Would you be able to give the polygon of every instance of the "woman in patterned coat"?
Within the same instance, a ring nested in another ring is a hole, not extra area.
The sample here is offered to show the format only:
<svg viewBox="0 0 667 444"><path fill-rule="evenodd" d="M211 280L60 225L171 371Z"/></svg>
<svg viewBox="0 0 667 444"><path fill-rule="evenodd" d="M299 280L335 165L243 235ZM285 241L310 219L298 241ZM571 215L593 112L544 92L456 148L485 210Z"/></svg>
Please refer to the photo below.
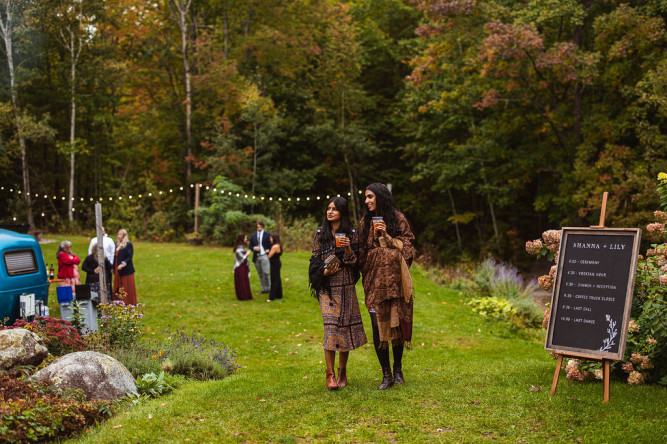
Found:
<svg viewBox="0 0 667 444"><path fill-rule="evenodd" d="M329 200L326 213L321 226L314 235L312 255L310 262L309 275L311 290L319 300L324 326L324 338L323 345L326 363L326 385L329 390L337 389L347 385L346 367L350 350L356 349L367 342L355 289L355 284L359 276L357 257L357 230L351 225L346 198L334 197ZM333 377L337 350L339 354L338 378ZM336 234L345 236L337 239Z"/></svg>
<svg viewBox="0 0 667 444"><path fill-rule="evenodd" d="M413 296L412 281L409 270L414 254L413 244L414 237L406 217L397 209L391 192L384 185L376 183L368 186L365 191L366 211L360 222L360 251L359 260L365 297L365 304L370 313L375 350L383 371L383 379L378 389L382 390L404 382L402 370L402 358L404 346L409 347L412 335L413 307ZM391 344L394 361L392 374L389 358L388 344ZM380 217L383 219L373 224L373 217Z"/></svg>

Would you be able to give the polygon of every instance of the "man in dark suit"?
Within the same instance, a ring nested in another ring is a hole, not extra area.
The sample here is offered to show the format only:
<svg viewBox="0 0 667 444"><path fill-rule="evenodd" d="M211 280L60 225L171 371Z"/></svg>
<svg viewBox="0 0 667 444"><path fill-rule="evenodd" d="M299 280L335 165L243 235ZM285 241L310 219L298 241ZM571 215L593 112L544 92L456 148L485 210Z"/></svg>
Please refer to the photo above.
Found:
<svg viewBox="0 0 667 444"><path fill-rule="evenodd" d="M251 249L253 250L253 255L252 259L257 271L261 287L261 293L269 293L270 289L270 269L269 260L267 254L271 248L270 233L264 231L264 223L261 219L256 222L257 231L251 235L249 244Z"/></svg>

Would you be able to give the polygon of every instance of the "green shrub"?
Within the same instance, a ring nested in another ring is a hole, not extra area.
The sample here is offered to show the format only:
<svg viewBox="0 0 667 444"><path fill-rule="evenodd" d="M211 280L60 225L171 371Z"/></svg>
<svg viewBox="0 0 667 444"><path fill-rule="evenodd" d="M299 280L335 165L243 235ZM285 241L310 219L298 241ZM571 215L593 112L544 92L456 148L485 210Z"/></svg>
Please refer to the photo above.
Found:
<svg viewBox="0 0 667 444"><path fill-rule="evenodd" d="M100 351L113 357L123 364L131 374L135 377L145 374L160 372L164 353L160 354L160 351L156 351L156 347L143 344L137 344L129 348L117 348L113 347L105 348Z"/></svg>
<svg viewBox="0 0 667 444"><path fill-rule="evenodd" d="M171 392L183 382L184 377L180 375L165 375L164 371L162 371L158 374L154 373L147 373L137 377L136 383L139 394L155 398L165 395Z"/></svg>
<svg viewBox="0 0 667 444"><path fill-rule="evenodd" d="M2 442L15 442L42 441L64 438L80 432L86 427L102 420L104 416L103 412L110 403L106 401L87 401L81 390L63 390L24 380L16 379L4 373L0 373L0 435Z"/></svg>
<svg viewBox="0 0 667 444"><path fill-rule="evenodd" d="M313 237L316 230L319 226L319 222L318 222L312 218L307 218L305 219L294 219L280 229L281 240L285 249L291 251L305 250L310 251L313 245Z"/></svg>
<svg viewBox="0 0 667 444"><path fill-rule="evenodd" d="M223 344L211 339L207 339L196 333L189 335L183 330L172 332L168 329L163 332L167 335L164 345L163 362L161 368L168 373L181 375L198 380L221 379L234 373L238 367L235 360L235 353Z"/></svg>
<svg viewBox="0 0 667 444"><path fill-rule="evenodd" d="M98 304L99 315L99 332L108 342L109 346L121 348L131 348L136 345L141 335L143 308L142 304L133 305L125 304L123 301L118 300L105 304Z"/></svg>
<svg viewBox="0 0 667 444"><path fill-rule="evenodd" d="M239 232L249 233L255 231L255 224L257 220L264 220L268 232L275 228L275 221L261 214L247 214L241 209L245 206L250 206L254 201L246 196L240 187L230 182L224 176L217 176L214 181L214 188L211 193L209 206L201 206L198 211L198 216L201 223L200 230L203 237L225 245L231 245Z"/></svg>

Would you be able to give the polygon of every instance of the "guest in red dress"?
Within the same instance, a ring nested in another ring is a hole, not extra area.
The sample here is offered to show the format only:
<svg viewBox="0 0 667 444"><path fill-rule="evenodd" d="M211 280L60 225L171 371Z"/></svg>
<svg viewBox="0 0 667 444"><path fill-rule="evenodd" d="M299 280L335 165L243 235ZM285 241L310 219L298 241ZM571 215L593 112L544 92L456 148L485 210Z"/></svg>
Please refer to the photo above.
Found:
<svg viewBox="0 0 667 444"><path fill-rule="evenodd" d="M58 263L58 279L63 279L57 285L61 287L71 286L73 292L75 292L75 285L80 285L80 274L78 269L78 265L81 261L72 251L72 245L70 241L64 240L59 246L56 256Z"/></svg>
<svg viewBox="0 0 667 444"><path fill-rule="evenodd" d="M126 304L134 305L138 304L134 276L135 270L133 264L133 246L129 239L127 231L124 228L118 231L114 265L114 298L120 298L119 291L122 287L125 293L122 297L122 301Z"/></svg>

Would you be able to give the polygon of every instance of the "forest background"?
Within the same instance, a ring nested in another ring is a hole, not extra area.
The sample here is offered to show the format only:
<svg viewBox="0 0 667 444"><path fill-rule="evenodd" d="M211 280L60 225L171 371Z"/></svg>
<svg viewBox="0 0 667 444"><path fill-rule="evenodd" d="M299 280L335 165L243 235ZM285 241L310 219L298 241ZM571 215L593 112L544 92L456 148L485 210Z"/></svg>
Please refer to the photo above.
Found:
<svg viewBox="0 0 667 444"><path fill-rule="evenodd" d="M525 240L537 238L544 229L595 224L604 190L611 192L606 221L609 226L646 226L659 203L654 184L659 171L667 171L667 1L561 0L436 1L432 0L153 0L3 0L0 5L2 44L0 90L0 223L25 222L36 228L90 230L95 216L91 200L103 199L106 225L127 228L134 237L173 240L193 231L194 184L203 183L200 232L211 240L225 242L259 213L283 227L312 226L322 216L325 204L314 197L350 193L353 218L360 218L364 187L371 182L391 183L398 204L411 221L422 252L441 262L492 254L519 264L531 260L522 252Z"/></svg>

